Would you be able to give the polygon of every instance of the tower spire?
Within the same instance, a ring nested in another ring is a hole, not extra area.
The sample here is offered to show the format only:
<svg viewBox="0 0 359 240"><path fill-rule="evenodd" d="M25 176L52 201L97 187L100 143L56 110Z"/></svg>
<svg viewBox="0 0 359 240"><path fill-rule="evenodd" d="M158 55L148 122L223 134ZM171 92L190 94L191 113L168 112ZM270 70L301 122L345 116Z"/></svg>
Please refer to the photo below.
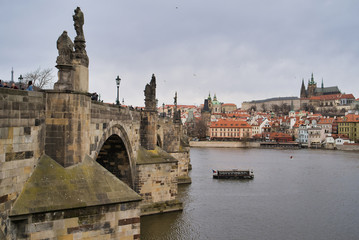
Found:
<svg viewBox="0 0 359 240"><path fill-rule="evenodd" d="M11 84L13 82L14 78L14 73L13 68L12 66L11 77Z"/></svg>
<svg viewBox="0 0 359 240"><path fill-rule="evenodd" d="M314 78L314 74L312 72L311 79L310 83L312 84L315 84Z"/></svg>
<svg viewBox="0 0 359 240"><path fill-rule="evenodd" d="M322 79L321 88L324 88L323 77Z"/></svg>
<svg viewBox="0 0 359 240"><path fill-rule="evenodd" d="M304 77L302 80L302 84L300 92L300 97L302 98L306 98L307 97L307 93L304 82Z"/></svg>

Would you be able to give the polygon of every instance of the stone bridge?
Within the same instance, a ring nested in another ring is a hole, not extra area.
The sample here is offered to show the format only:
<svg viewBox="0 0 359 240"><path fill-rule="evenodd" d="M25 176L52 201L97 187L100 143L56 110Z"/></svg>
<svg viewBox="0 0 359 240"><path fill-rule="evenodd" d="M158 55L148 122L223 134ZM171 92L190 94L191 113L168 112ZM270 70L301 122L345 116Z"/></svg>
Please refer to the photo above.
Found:
<svg viewBox="0 0 359 240"><path fill-rule="evenodd" d="M79 30L75 39L74 50L64 51L61 46L64 42L70 46L68 37L61 35L58 41L59 57L57 58L58 80L53 90L48 90L35 92L0 88L0 200L1 218L0 239L140 239L140 216L165 212L181 210L183 205L177 198L178 183L191 183L188 175L189 163L189 147L182 133L182 126L179 119L159 118L156 109L156 79L153 74L151 81L145 88L145 108L139 110L122 106L92 101L88 89L88 58L84 49L85 41Z"/></svg>

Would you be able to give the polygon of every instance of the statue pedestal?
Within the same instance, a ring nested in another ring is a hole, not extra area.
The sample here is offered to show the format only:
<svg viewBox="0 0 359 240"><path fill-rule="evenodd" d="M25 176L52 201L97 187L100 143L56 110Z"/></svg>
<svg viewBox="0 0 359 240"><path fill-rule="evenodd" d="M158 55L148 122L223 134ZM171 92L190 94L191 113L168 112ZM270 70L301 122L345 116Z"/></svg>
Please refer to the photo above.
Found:
<svg viewBox="0 0 359 240"><path fill-rule="evenodd" d="M89 72L88 67L82 65L81 63L81 59L74 59L73 61L74 65L73 66L74 70L73 77L73 90L75 91L84 92L88 92L89 86Z"/></svg>
<svg viewBox="0 0 359 240"><path fill-rule="evenodd" d="M59 69L58 74L58 79L59 79L54 85L54 89L57 90L73 90L73 77L74 69L72 65L56 65L56 69L57 67Z"/></svg>

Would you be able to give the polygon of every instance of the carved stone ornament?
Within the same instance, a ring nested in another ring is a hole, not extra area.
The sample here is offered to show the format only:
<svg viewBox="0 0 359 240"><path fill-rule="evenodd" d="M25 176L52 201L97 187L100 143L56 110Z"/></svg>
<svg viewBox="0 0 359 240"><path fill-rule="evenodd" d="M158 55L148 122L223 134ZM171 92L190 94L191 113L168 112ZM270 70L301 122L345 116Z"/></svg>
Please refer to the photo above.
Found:
<svg viewBox="0 0 359 240"><path fill-rule="evenodd" d="M59 65L71 65L72 63L73 51L74 45L70 38L68 36L66 31L64 31L60 36L57 41L58 56L56 62Z"/></svg>
<svg viewBox="0 0 359 240"><path fill-rule="evenodd" d="M74 27L77 35L75 38L75 40L85 40L84 35L83 29L84 21L84 15L79 6L74 10L75 14L73 16L74 23Z"/></svg>

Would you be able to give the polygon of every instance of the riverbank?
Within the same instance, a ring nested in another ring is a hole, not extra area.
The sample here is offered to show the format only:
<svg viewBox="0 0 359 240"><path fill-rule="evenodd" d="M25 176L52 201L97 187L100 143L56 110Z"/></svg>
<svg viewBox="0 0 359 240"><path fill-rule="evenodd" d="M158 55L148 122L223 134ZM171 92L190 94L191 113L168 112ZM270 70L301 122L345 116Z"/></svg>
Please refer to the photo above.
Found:
<svg viewBox="0 0 359 240"><path fill-rule="evenodd" d="M190 141L190 147L207 148L259 148L260 146L260 142L240 142L220 141Z"/></svg>
<svg viewBox="0 0 359 240"><path fill-rule="evenodd" d="M243 142L223 141L190 141L190 147L203 148L263 148L263 146L261 146L260 142ZM317 148L319 149L328 150L332 150L353 151L359 151L359 144L346 144L342 145L338 145L334 148ZM272 147L275 148L284 148L286 147L274 146Z"/></svg>

